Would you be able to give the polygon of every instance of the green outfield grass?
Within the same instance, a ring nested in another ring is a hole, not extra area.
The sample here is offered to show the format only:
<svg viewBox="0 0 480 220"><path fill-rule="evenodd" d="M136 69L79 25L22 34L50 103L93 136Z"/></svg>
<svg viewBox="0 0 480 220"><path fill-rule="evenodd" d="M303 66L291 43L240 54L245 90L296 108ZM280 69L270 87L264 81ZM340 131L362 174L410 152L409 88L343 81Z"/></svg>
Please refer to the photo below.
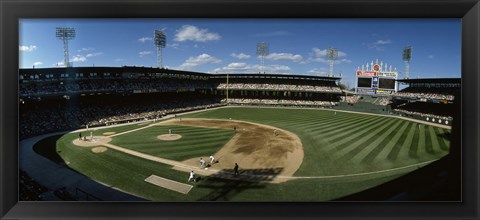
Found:
<svg viewBox="0 0 480 220"><path fill-rule="evenodd" d="M304 161L294 176L300 178L279 184L245 182L203 177L187 195L185 195L146 183L144 179L152 174L185 183L188 178L188 173L172 170L170 166L150 161L129 155L110 149L103 153L95 154L91 152L91 148L74 146L71 141L78 137L78 133L66 134L57 141L57 150L62 158L69 163L70 167L101 182L145 198L158 201L185 201L208 200L249 201L323 201L341 197L370 188L403 175L418 168L417 164L438 159L448 154L449 142L448 138L450 130L422 124L400 119L352 113L337 112L322 110L267 108L223 108L184 115L182 117L231 119L261 123L281 128L297 134L302 141L304 149ZM176 126L154 126L113 137L111 144L160 157L179 161L195 157L213 154L234 136L231 130ZM168 128L182 135L182 139L172 142L159 141L157 135L168 133ZM94 135L100 135L106 132L122 132L149 125L148 124L103 129L95 131ZM396 169L406 166L410 167L403 169Z"/></svg>

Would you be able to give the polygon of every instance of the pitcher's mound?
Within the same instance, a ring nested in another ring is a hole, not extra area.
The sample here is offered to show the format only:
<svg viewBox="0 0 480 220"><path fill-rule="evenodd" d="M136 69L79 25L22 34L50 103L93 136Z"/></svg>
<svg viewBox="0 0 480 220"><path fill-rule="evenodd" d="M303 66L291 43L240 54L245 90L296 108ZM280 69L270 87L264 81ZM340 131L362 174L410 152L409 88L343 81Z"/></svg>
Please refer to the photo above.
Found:
<svg viewBox="0 0 480 220"><path fill-rule="evenodd" d="M172 141L177 140L181 138L182 138L182 136L178 134L165 134L157 136L158 139L166 141Z"/></svg>
<svg viewBox="0 0 480 220"><path fill-rule="evenodd" d="M107 149L106 147L94 147L96 148L92 148L91 151L94 153L102 153L108 150Z"/></svg>
<svg viewBox="0 0 480 220"><path fill-rule="evenodd" d="M112 139L111 137L103 136L93 136L92 138L88 137L87 136L86 140L80 140L77 138L73 140L73 144L78 145L76 146L89 147L98 146L104 144L104 143L108 143L113 140Z"/></svg>

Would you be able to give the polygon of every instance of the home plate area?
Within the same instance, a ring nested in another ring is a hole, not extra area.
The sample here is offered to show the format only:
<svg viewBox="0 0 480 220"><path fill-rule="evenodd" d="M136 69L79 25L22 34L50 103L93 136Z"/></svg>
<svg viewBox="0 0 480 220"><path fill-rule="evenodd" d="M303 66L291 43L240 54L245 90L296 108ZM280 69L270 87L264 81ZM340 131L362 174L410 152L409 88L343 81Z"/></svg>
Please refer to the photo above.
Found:
<svg viewBox="0 0 480 220"><path fill-rule="evenodd" d="M194 187L191 185L182 183L168 179L160 177L155 175L152 175L145 179L146 183L147 182L164 188L178 192L185 194L189 194L187 193Z"/></svg>

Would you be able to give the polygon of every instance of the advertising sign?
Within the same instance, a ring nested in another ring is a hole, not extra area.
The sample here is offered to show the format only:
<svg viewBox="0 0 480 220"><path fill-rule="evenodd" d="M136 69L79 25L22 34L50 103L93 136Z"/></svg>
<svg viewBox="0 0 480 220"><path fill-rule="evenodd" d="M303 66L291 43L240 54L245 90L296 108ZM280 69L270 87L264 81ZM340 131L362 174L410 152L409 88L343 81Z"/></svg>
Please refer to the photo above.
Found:
<svg viewBox="0 0 480 220"><path fill-rule="evenodd" d="M389 90L385 90L377 89L376 92L376 94L393 94L393 91Z"/></svg>
<svg viewBox="0 0 480 220"><path fill-rule="evenodd" d="M379 72L378 71L377 76L386 77L391 77L395 78L397 77L397 73L395 72Z"/></svg>
<svg viewBox="0 0 480 220"><path fill-rule="evenodd" d="M357 88L357 93L370 94L375 94L375 90L373 89L367 89L361 88Z"/></svg>
<svg viewBox="0 0 480 220"><path fill-rule="evenodd" d="M376 72L371 72L367 71L361 72L363 71L357 71L357 76L376 76Z"/></svg>
<svg viewBox="0 0 480 220"><path fill-rule="evenodd" d="M372 77L372 88L378 88L378 77Z"/></svg>

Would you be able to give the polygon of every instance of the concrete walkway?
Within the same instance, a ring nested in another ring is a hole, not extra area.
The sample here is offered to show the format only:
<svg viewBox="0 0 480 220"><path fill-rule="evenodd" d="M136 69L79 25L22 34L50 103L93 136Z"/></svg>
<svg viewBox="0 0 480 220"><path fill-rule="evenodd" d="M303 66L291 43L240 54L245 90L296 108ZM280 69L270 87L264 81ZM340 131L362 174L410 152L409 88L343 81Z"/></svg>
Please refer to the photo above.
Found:
<svg viewBox="0 0 480 220"><path fill-rule="evenodd" d="M95 181L71 169L66 164L58 164L40 155L33 151L33 145L43 139L51 136L64 134L68 132L56 132L22 140L19 145L19 167L26 172L36 181L51 190L45 194L52 195L52 191L64 187L73 197L77 188L89 193L92 195L105 201L145 201L144 199L119 191L116 189L101 183ZM79 194L79 200L85 200L85 194ZM54 199L52 196L47 196L47 198Z"/></svg>

